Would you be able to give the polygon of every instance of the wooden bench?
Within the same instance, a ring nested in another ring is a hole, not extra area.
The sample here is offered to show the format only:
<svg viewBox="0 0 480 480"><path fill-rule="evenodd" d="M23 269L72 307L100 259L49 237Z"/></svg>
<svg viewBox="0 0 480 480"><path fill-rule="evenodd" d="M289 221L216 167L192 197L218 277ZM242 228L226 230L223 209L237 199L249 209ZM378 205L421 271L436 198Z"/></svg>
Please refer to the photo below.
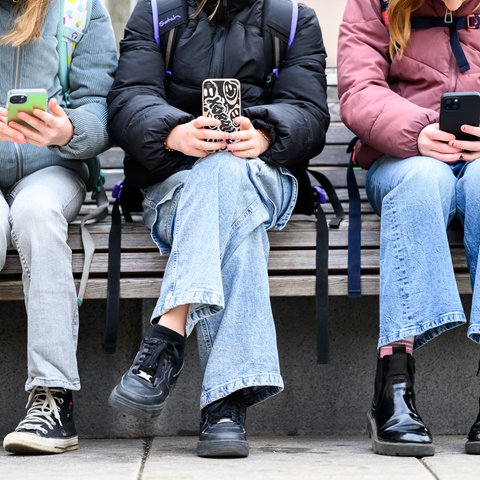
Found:
<svg viewBox="0 0 480 480"><path fill-rule="evenodd" d="M326 174L336 188L345 210L345 218L338 229L329 229L329 296L344 296L348 295L347 278L348 196L346 186L346 168L349 159L346 148L353 135L340 121L336 83L336 73L334 69L328 72L328 94L332 121L327 136L327 144L322 154L312 160L311 165ZM315 218L305 216L294 216L285 229L279 232L270 232L271 251L269 265L271 296L280 297L315 296ZM150 299L157 298L166 261L158 252L140 218L136 217L134 223L123 223L122 228L122 246L120 299ZM364 187L365 172L357 169L356 174L362 201L362 213L361 286L363 295L377 295L379 290L379 219L367 202ZM88 226L96 245L96 251L92 263L85 299L105 299L107 290L108 235L110 228L110 216L104 221ZM0 300L22 300L21 267L16 251L10 250L5 267L0 274ZM460 230L450 229L449 236L460 293L471 293L461 234ZM113 148L102 155L102 167L106 176L106 188L111 199L111 189L123 176L122 164L123 154L119 148ZM72 249L74 274L79 282L83 264L83 252L80 236L79 219L70 226L69 243ZM90 212L94 205L88 196L80 215ZM328 218L333 216L332 207L327 203L324 208Z"/></svg>

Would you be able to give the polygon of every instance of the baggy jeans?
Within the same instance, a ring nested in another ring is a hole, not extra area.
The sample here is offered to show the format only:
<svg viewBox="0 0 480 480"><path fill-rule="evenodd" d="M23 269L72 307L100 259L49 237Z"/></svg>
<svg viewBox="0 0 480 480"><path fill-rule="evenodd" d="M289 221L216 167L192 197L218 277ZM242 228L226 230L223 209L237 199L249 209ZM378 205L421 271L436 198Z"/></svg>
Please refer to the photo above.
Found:
<svg viewBox="0 0 480 480"><path fill-rule="evenodd" d="M270 302L267 264L269 253L267 229L282 229L290 218L297 196L297 182L286 169L279 169L269 166L259 159L245 160L226 152L213 154L196 162L192 169L176 173L163 182L145 190L144 219L161 254L169 256L158 301L152 315L152 319L179 305L190 304L186 327L188 336L196 326L200 362L203 372L203 381L199 408L244 388L247 405L253 405L283 390L283 381L280 373L275 328Z"/></svg>
<svg viewBox="0 0 480 480"><path fill-rule="evenodd" d="M380 249L380 329L378 347L411 335L415 336L414 348L418 348L445 331L466 323L466 319L456 283L446 228L454 217L459 218L464 227L464 243L473 294L469 326L467 335L472 340L480 344L480 292L476 285L480 285L476 278L480 271L477 267L480 243L480 159L469 163L462 162L452 166L429 157L419 156L403 159L383 156L373 164L367 175L366 187L368 199L381 218Z"/></svg>
<svg viewBox="0 0 480 480"><path fill-rule="evenodd" d="M25 388L28 392L35 386L60 387L72 390L80 390L80 384L76 356L79 323L76 291L72 271L71 250L67 243L68 223L75 219L84 200L86 191L85 185L75 172L59 166L51 166L31 174L19 181L11 190L4 194L0 193L0 269L4 266L6 248L11 242L18 251L23 273L22 277L28 325L27 351L28 375Z"/></svg>

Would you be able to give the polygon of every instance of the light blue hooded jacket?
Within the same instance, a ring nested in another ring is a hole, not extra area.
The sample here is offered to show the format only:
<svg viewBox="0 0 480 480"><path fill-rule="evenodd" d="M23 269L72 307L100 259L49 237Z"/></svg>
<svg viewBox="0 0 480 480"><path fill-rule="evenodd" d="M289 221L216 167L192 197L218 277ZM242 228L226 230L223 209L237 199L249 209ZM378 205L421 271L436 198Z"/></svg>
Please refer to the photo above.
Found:
<svg viewBox="0 0 480 480"><path fill-rule="evenodd" d="M65 110L74 127L74 136L66 146L37 147L29 144L20 145L9 142L0 142L0 187L9 187L23 177L37 170L56 164L77 170L85 181L88 177L88 168L81 160L95 156L108 148L110 143L106 128L107 111L106 106L106 97L110 89L117 64L116 42L108 13L100 0L92 0L92 8L91 19L82 39L75 48L70 70L70 106L66 109L58 76L59 60L57 52L57 31L61 13L59 1L53 0L50 4L42 30L40 39L18 47L7 45L0 45L0 104L6 106L8 90L22 88L45 88L49 99L54 97ZM10 0L0 0L0 32L8 32L12 28L15 9L15 3Z"/></svg>

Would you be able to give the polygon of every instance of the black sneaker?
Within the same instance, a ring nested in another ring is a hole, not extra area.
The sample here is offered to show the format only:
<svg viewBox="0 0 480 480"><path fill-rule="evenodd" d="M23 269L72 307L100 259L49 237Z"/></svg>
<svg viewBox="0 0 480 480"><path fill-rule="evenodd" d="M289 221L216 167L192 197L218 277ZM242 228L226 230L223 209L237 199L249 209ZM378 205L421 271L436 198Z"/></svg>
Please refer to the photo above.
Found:
<svg viewBox="0 0 480 480"><path fill-rule="evenodd" d="M60 453L78 448L78 438L73 419L73 412L72 391L60 388L50 388L37 386L30 393L27 405L27 414L14 431L6 436L3 443L5 450L14 453L27 454Z"/></svg>
<svg viewBox="0 0 480 480"><path fill-rule="evenodd" d="M148 418L157 417L162 411L183 367L183 348L164 339L153 337L144 337L139 350L132 365L112 391L109 398L109 404L125 413L139 417Z"/></svg>
<svg viewBox="0 0 480 480"><path fill-rule="evenodd" d="M241 389L228 396L210 404L202 409L199 440L197 444L197 455L201 457L247 457L249 454L249 447L247 439L245 427L246 413L246 406Z"/></svg>

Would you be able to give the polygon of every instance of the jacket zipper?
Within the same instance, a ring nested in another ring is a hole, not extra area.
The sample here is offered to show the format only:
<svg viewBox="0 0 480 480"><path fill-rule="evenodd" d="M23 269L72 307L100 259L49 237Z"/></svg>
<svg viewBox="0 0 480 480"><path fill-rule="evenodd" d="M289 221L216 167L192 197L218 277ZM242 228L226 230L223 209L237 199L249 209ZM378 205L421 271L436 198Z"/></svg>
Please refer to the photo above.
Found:
<svg viewBox="0 0 480 480"><path fill-rule="evenodd" d="M221 8L223 10L215 15L222 14L221 21L225 23L217 29L214 42L214 46L212 55L211 72L211 78L219 78L223 76L223 59L225 47L228 16L229 12L228 7L228 0L223 0Z"/></svg>
<svg viewBox="0 0 480 480"><path fill-rule="evenodd" d="M218 78L222 77L223 67L223 55L226 35L225 34L225 27L220 27L217 31L215 36L214 45L212 56L211 73L211 78Z"/></svg>

